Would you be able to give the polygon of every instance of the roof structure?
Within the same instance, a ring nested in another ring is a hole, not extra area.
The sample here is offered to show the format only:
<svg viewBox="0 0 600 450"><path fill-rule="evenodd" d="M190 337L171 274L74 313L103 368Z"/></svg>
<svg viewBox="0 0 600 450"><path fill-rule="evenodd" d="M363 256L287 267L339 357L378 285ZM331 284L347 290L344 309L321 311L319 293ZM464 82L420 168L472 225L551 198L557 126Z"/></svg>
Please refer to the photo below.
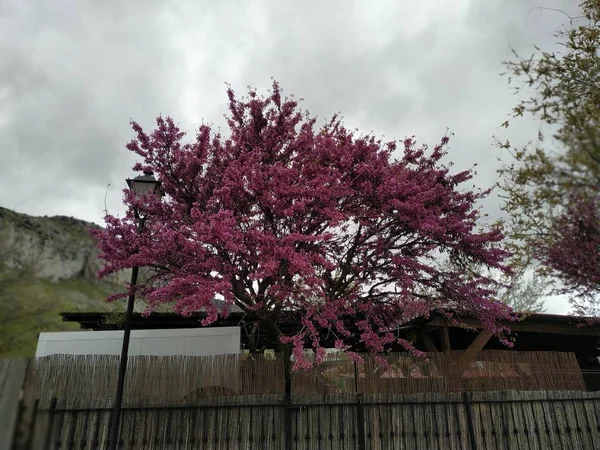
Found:
<svg viewBox="0 0 600 450"><path fill-rule="evenodd" d="M542 351L571 352L575 354L588 384L593 384L600 391L600 324L589 325L583 317L535 313L527 316L519 322L513 322L509 324L514 336L513 351ZM428 317L420 317L413 320L398 330L398 334L413 343L418 349L429 352L456 350L509 349L488 332L479 321L471 318L460 319L468 328L450 321L443 314L434 312ZM201 320L206 317L206 313L200 312L187 317L173 313L153 313L146 317L139 313L133 314L132 329L167 329L203 327ZM93 330L121 330L123 319L114 313L88 312L62 312L63 321L79 323L82 329ZM210 327L231 326L239 326L241 330L241 347L247 346L251 330L255 322L243 311L232 311L227 318L222 318ZM290 313L278 324L284 333L294 333L300 329L299 313ZM255 338L257 347L265 346L270 349L266 333L261 334L260 330ZM356 332L345 342L358 351L362 351ZM329 342L332 348L336 338L324 328L321 335L327 347ZM349 330L353 331L352 323L348 323ZM391 347L395 352L403 349Z"/></svg>
<svg viewBox="0 0 600 450"><path fill-rule="evenodd" d="M514 350L534 350L575 351L592 356L600 356L598 345L600 341L600 325L587 325L584 318L569 316L537 313L529 315L521 321L509 324L515 336ZM462 318L461 321L473 329L470 330L450 322L441 313L434 313L428 318L422 317L415 319L398 331L409 338L420 348L430 351L459 350L467 349L471 345L475 334L473 330L484 330L482 324L474 319ZM132 329L170 329L203 327L201 320L207 316L202 312L186 317L173 313L153 313L146 317L139 313L133 313ZM62 312L63 321L79 323L82 329L93 330L115 330L122 329L122 319L114 313L92 312ZM245 336L244 329L254 323L242 311L232 311L227 318L222 318L210 327L229 326L238 326L242 328L242 342ZM289 314L288 320L283 320L280 326L287 334L300 326L297 314ZM499 341L489 338L483 345L486 349L505 348ZM351 346L356 342L348 342Z"/></svg>

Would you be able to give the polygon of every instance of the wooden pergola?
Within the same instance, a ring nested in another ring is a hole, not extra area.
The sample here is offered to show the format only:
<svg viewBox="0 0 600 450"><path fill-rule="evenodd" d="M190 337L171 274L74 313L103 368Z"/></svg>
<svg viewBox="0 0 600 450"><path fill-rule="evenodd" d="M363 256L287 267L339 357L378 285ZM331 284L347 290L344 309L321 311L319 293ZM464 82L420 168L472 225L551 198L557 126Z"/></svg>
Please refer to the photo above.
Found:
<svg viewBox="0 0 600 450"><path fill-rule="evenodd" d="M509 349L495 338L478 320L468 317L462 317L459 323L449 320L442 313L432 313L428 318L422 317L413 320L398 330L399 335L413 343L418 349L428 352L443 352L453 350L464 350L477 351L484 350L542 351L569 352L575 354L589 389L600 390L600 325L590 325L581 317L546 314L530 314L520 321L508 323L515 338L513 347ZM174 313L154 313L146 318L139 313L133 315L132 329L169 329L202 327L201 320L205 317L205 313L196 313L187 318ZM117 330L122 328L120 318L114 313L88 312L62 312L63 321L79 323L82 329L91 330ZM209 327L236 326L241 328L241 346L247 347L249 335L254 323L245 313L237 311L230 313L226 319L221 319ZM299 330L299 314L290 314L285 317L280 326L285 333L293 333ZM347 339L347 344L360 351L360 345L353 332L353 336ZM322 329L323 341L327 344L330 339L332 348L334 338ZM257 346L268 344L258 333ZM391 351L399 351L403 349L391 347ZM352 332L352 324L346 324Z"/></svg>

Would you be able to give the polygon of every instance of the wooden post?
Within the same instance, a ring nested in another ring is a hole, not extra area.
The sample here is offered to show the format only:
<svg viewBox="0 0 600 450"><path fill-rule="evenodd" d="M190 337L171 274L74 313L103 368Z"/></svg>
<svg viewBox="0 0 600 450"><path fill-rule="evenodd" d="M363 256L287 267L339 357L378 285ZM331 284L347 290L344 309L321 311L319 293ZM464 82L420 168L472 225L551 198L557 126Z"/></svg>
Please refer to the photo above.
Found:
<svg viewBox="0 0 600 450"><path fill-rule="evenodd" d="M478 333L478 334L466 350L467 351L472 351L477 352L482 350L493 335L493 333L485 329Z"/></svg>
<svg viewBox="0 0 600 450"><path fill-rule="evenodd" d="M446 352L447 351L451 351L451 347L449 335L449 328L448 326L444 326L440 328L441 336L442 347L442 351Z"/></svg>
<svg viewBox="0 0 600 450"><path fill-rule="evenodd" d="M469 346L458 359L455 367L456 373L453 374L457 383L462 383L461 379L464 372L475 359L480 351L482 350L493 334L487 330L481 330Z"/></svg>
<svg viewBox="0 0 600 450"><path fill-rule="evenodd" d="M291 360L292 352L291 346L288 344L283 346L281 353L284 359L284 378L285 376L284 385L285 392L284 403L284 428L285 450L292 450L292 417L291 392L292 364Z"/></svg>
<svg viewBox="0 0 600 450"><path fill-rule="evenodd" d="M14 438L19 426L19 420L22 415L23 403L23 388L28 370L29 361L26 359L0 359L0 444L8 446L5 448L12 448Z"/></svg>
<svg viewBox="0 0 600 450"><path fill-rule="evenodd" d="M359 392L357 395L357 416L358 438L358 450L366 450L366 443L365 424L364 407L362 403L362 396Z"/></svg>
<svg viewBox="0 0 600 450"><path fill-rule="evenodd" d="M429 335L428 333L422 332L421 335L422 340L424 345L427 352L431 352L434 353L439 351L437 347Z"/></svg>
<svg viewBox="0 0 600 450"><path fill-rule="evenodd" d="M359 381L359 375L358 366L356 361L354 361L355 390L357 397L357 414L358 448L360 450L366 450L365 420L364 415L364 408L362 404L362 394L360 393L358 379Z"/></svg>
<svg viewBox="0 0 600 450"><path fill-rule="evenodd" d="M47 449L53 448L51 446L53 435L55 412L57 405L57 398L52 398L49 410L48 426L47 430L45 446L44 448Z"/></svg>
<svg viewBox="0 0 600 450"><path fill-rule="evenodd" d="M478 450L477 444L474 423L473 424L474 417L470 400L468 392L463 392L462 395L466 410L466 416L467 424L469 435L470 446L472 450Z"/></svg>
<svg viewBox="0 0 600 450"><path fill-rule="evenodd" d="M26 438L25 449L27 450L31 450L33 445L34 436L36 427L36 422L39 404L39 399L36 399L33 406L33 410L31 416L31 421L28 434ZM18 450L19 446L14 449Z"/></svg>
<svg viewBox="0 0 600 450"><path fill-rule="evenodd" d="M284 399L284 428L285 450L292 450L292 437L291 406L291 402L290 393L286 391Z"/></svg>

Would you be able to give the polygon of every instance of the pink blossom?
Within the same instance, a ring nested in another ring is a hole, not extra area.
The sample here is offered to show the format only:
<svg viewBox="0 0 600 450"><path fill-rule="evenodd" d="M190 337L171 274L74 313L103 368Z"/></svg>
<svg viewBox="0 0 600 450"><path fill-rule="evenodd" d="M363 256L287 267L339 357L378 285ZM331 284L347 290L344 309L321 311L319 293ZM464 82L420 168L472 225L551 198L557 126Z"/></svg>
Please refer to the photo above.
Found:
<svg viewBox="0 0 600 450"><path fill-rule="evenodd" d="M562 282L562 286L555 291L560 294L569 294L575 313L582 316L593 316L597 322L600 315L599 295L600 291L600 199L581 195L572 195L566 211L556 219L551 229L549 242L538 249L538 255L554 276Z"/></svg>
<svg viewBox="0 0 600 450"><path fill-rule="evenodd" d="M296 369L311 366L302 351L305 346L316 350L316 361L322 360L323 334L334 333L337 347L350 352L351 357L361 359L343 341L351 335L351 324L358 328L362 346L375 354L396 342L413 351L409 342L398 340L394 330L416 317L445 307L474 316L501 337L508 331L499 322L511 317L510 310L496 300L497 282L479 275L468 277L460 271L442 271L434 263L440 252L506 272L506 253L500 246L503 236L498 228L479 230L477 202L489 193L471 191L463 185L472 178L471 170L453 174L442 163L450 137L445 135L432 151L409 137L400 143L382 141L371 135L360 135L346 128L337 115L321 127L274 83L271 93L264 98L251 90L246 98L238 98L229 88L228 138L203 125L188 142L172 118L158 117L155 130L147 134L136 122L131 123L136 136L126 147L141 158L133 170L153 170L167 195L162 200L125 193L124 200L129 210L123 219L107 215L105 229L93 231L106 264L101 276L136 265L152 268L153 278L138 288L152 306L173 303L177 312L187 315L200 310L207 310L206 325L227 313L216 309L211 301L218 295L245 311L266 330L272 342L293 345ZM302 313L301 331L289 337L277 326L289 310ZM138 234L134 209L148 217L145 228Z"/></svg>

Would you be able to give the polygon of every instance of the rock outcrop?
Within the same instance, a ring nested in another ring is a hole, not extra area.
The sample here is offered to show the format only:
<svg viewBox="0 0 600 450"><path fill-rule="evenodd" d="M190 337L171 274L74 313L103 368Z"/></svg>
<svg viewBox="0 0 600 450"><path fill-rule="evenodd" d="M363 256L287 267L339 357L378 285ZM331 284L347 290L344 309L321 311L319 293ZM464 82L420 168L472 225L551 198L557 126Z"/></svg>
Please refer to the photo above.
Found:
<svg viewBox="0 0 600 450"><path fill-rule="evenodd" d="M0 207L0 257L4 265L14 269L28 269L33 276L57 281L78 278L82 278L89 281L95 281L97 272L102 268L102 262L99 258L94 239L89 233L90 228L99 228L97 225L73 218L64 216L44 217L35 217L19 213ZM129 273L119 273L106 280L121 284L124 280L128 279Z"/></svg>

